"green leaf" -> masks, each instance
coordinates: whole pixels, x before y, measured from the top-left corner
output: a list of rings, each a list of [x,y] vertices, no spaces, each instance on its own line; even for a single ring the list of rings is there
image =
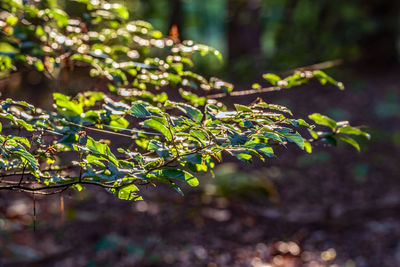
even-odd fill
[[[16,101],[12,99],[8,98],[6,100],[7,103],[13,103],[11,104],[22,106],[28,108],[33,111],[35,109],[33,105],[29,104],[25,101]]]
[[[23,127],[28,131],[33,131],[35,130],[32,125],[23,120],[16,117],[11,114],[6,114],[0,113],[0,118],[2,118],[10,120],[15,123],[19,126]]]
[[[72,145],[78,143],[79,137],[77,134],[67,134],[69,135],[64,135],[57,143],[63,144],[71,148],[74,146]]]
[[[278,75],[270,73],[268,73],[263,75],[263,78],[269,82],[273,85],[277,85],[277,83],[281,80],[282,80]]]
[[[129,17],[129,13],[127,9],[123,6],[119,4],[113,4],[113,10],[123,19],[128,19]]]
[[[152,119],[147,119],[149,120],[144,121],[144,127],[150,128],[155,130],[163,134],[167,139],[167,140],[171,141],[173,137],[168,127],[169,127],[168,123],[167,122],[164,118],[153,117]]]
[[[129,125],[129,122],[124,118],[120,116],[114,115],[110,115],[111,123],[110,121],[110,126],[115,127],[116,130],[120,130],[127,129]]]
[[[291,111],[292,110],[290,110],[286,107],[280,105],[272,104],[263,103],[259,103],[255,106],[260,107],[267,108],[269,109],[276,110],[293,115]]]
[[[90,151],[92,153],[97,156],[99,156],[114,163],[114,165],[119,166],[118,161],[114,154],[111,151],[107,144],[104,144],[100,142],[96,141],[90,137],[88,137],[86,146]]]
[[[303,126],[309,129],[313,129],[313,126],[312,126],[308,123],[302,119],[297,119],[297,123],[301,126]]]
[[[228,137],[232,145],[242,145],[246,143],[248,139],[248,137],[246,135],[240,134],[236,132],[230,131],[228,131]]]
[[[91,64],[95,62],[95,60],[92,56],[83,54],[73,54],[70,58],[70,60],[80,61],[85,62]]]
[[[179,89],[179,92],[182,98],[188,101],[192,104],[196,106],[203,106],[206,104],[207,100],[207,98],[205,97],[200,97],[195,94],[194,94],[190,92],[182,90],[184,89]]]
[[[138,118],[143,118],[151,116],[150,112],[148,111],[143,103],[137,102],[135,103],[133,103],[130,110],[132,115]]]
[[[263,136],[269,139],[270,139],[280,142],[278,143],[283,143],[282,137],[278,132],[274,132],[274,131],[268,128],[264,128],[262,129],[263,133]]]
[[[339,135],[337,135],[333,136],[340,140],[349,144],[355,148],[356,148],[356,150],[360,152],[360,147],[358,143],[353,139],[347,136]]]
[[[11,26],[13,26],[18,22],[18,18],[14,16],[8,16],[6,19],[6,23]]]
[[[306,140],[304,140],[304,146],[307,153],[312,153],[312,148],[311,143]]]
[[[63,10],[56,8],[54,8],[50,10],[48,9],[46,10],[46,14],[55,19],[59,27],[64,27],[68,25],[68,16]]]
[[[38,25],[39,26],[36,26],[35,34],[39,37],[41,37],[45,35],[45,32],[42,26]]]
[[[198,179],[188,172],[183,170],[175,169],[165,169],[158,171],[152,173],[158,176],[166,178],[170,178],[177,179],[183,181],[187,183],[191,186],[194,187],[198,185],[199,183]]]
[[[105,159],[101,156],[93,155],[94,154],[90,154],[88,155],[87,155],[86,159],[88,163],[93,164],[100,167],[104,169],[106,168],[106,165],[99,160],[103,160]]]
[[[238,112],[252,112],[254,111],[250,108],[246,106],[238,104],[235,104],[235,107]]]
[[[159,157],[164,158],[168,157],[169,156],[169,152],[167,148],[166,148],[164,144],[156,140],[152,140],[149,142],[148,149],[148,150],[153,151],[155,151]]]
[[[354,135],[360,135],[365,137],[369,140],[370,139],[370,135],[367,133],[363,131],[358,128],[357,128],[350,126],[342,126],[344,127],[340,127],[338,130],[339,133]]]
[[[139,196],[138,195],[139,190],[137,186],[133,184],[130,184],[132,185],[125,186],[118,189],[110,189],[111,192],[116,196],[121,199],[126,200],[139,200],[143,199]]]
[[[34,60],[33,64],[37,70],[41,72],[42,71],[44,70],[44,66],[43,62],[39,59],[35,59],[37,60]]]
[[[258,151],[269,157],[273,157],[274,156],[274,152],[271,146],[270,146],[266,144],[260,143],[253,140],[248,142],[243,146],[250,148]]]
[[[304,140],[300,134],[296,132],[297,133],[292,134],[290,133],[284,134],[285,138],[289,141],[296,144],[302,149],[305,147]]]
[[[56,103],[57,108],[61,114],[63,114],[66,116],[80,116],[83,112],[83,104],[73,100],[70,100],[71,98],[67,96],[60,93],[55,93],[54,92],[53,97]]]
[[[167,106],[173,106],[177,108],[183,112],[189,117],[196,122],[199,123],[202,121],[203,115],[201,111],[194,107],[187,104],[180,103],[169,101],[168,101],[164,104]]]
[[[23,160],[28,163],[29,163],[30,167],[31,167],[35,170],[38,170],[39,168],[38,164],[36,160],[33,155],[26,150],[22,145],[19,145],[10,150],[10,152],[14,154],[20,155]]]
[[[245,162],[251,162],[252,160],[252,156],[250,152],[251,151],[245,150],[228,150],[230,153],[238,159]]]
[[[17,136],[13,136],[12,139],[13,140],[17,141],[19,143],[23,144],[25,147],[30,148],[31,146],[31,145],[28,139],[24,137]]]
[[[343,84],[344,83],[339,82],[335,80],[324,72],[320,70],[317,70],[313,72],[313,76],[319,80],[322,85],[326,84],[327,82],[334,85],[338,87],[339,89],[344,90],[345,88]]]
[[[181,188],[175,183],[171,181],[169,181],[169,185],[173,187],[172,188],[182,196],[183,196],[183,193]]]
[[[316,139],[320,138],[319,137],[318,133],[313,130],[309,129],[308,130],[309,132],[312,137],[312,138]]]
[[[203,160],[202,161],[202,156],[198,154],[192,154],[184,156],[185,160],[186,160],[191,163],[194,164],[202,164]]]
[[[337,128],[337,122],[332,119],[324,115],[318,113],[314,113],[314,114],[309,115],[309,118],[313,120],[315,123],[326,126],[330,127],[333,131],[334,130]]]
[[[76,184],[71,187],[75,189],[79,192],[81,192],[83,188],[81,184]]]
[[[194,137],[198,140],[204,145],[205,144],[204,142],[208,140],[207,136],[205,134],[202,130],[196,129],[194,129],[190,131],[190,135]]]
[[[4,60],[8,60],[11,58],[8,56],[12,56],[15,55],[18,51],[18,49],[8,42],[0,42],[0,54],[2,55],[1,59]],[[4,55],[6,56],[3,56]]]

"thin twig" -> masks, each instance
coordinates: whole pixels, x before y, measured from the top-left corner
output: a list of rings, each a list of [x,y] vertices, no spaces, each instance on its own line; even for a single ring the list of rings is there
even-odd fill
[[[235,97],[236,96],[241,96],[255,94],[268,92],[279,91],[282,89],[286,89],[287,88],[276,86],[272,86],[270,87],[255,89],[253,89],[241,91],[234,91],[230,93],[220,93],[212,95],[207,96],[207,98],[214,99],[222,98],[224,97],[231,96]],[[285,72],[285,74],[289,74],[293,73],[297,71],[303,71],[320,70],[330,68],[342,64],[343,60],[339,59],[335,59],[337,60],[327,61],[307,66],[296,68],[287,72]]]
[[[62,122],[78,127],[94,131],[105,133],[109,134],[122,136],[132,138],[132,136],[130,135],[110,131],[102,129],[95,128],[78,124],[64,120]],[[123,128],[105,125],[103,125],[103,126],[114,129],[127,131],[135,133],[140,133],[152,135],[161,135],[161,134],[149,132],[133,129]]]
[[[98,183],[96,182],[84,181],[78,182],[80,181],[77,181],[68,183],[62,184],[47,186],[33,188],[24,186],[13,185],[11,186],[4,186],[0,187],[0,190],[23,190],[29,192],[34,192],[46,190],[58,189],[62,188],[69,187],[79,184],[87,185],[91,185],[98,186],[104,188],[115,188],[114,186],[110,186],[105,184]]]
[[[26,163],[23,168],[20,180],[18,184],[20,186],[23,180],[24,176],[25,169],[26,167]]]
[[[283,88],[276,86],[273,86],[269,87],[257,89],[253,89],[240,91],[234,91],[228,94],[229,93],[220,93],[212,95],[208,95],[207,98],[212,99],[216,99],[231,96],[241,96],[268,92],[279,91]]]
[[[33,230],[35,233],[36,229],[36,201],[35,192],[31,193],[33,194]]]

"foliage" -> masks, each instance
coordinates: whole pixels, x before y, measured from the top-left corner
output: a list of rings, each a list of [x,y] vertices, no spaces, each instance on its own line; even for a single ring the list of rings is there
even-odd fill
[[[255,158],[263,159],[275,156],[274,147],[294,143],[301,149],[312,152],[311,143],[322,140],[334,145],[339,139],[359,149],[359,144],[349,136],[369,136],[364,131],[345,122],[337,122],[321,114],[313,114],[308,117],[314,125],[303,119],[296,119],[288,108],[259,100],[248,106],[237,105],[233,111],[217,99],[237,93],[231,84],[214,77],[208,79],[189,70],[194,64],[191,59],[192,53],[211,54],[222,60],[219,52],[213,48],[190,41],[181,42],[175,38],[164,36],[147,22],[129,20],[129,14],[125,7],[119,4],[93,0],[75,0],[76,10],[83,10],[80,14],[69,14],[45,2],[28,1],[26,5],[17,0],[3,0],[0,4],[0,47],[7,47],[0,52],[0,69],[3,76],[25,68],[35,69],[51,79],[56,78],[63,71],[71,71],[77,68],[88,68],[94,80],[106,81],[110,91],[83,91],[74,97],[58,93],[53,93],[54,111],[44,111],[25,102],[7,99],[0,102],[0,116],[3,126],[0,144],[1,189],[25,191],[49,194],[60,192],[71,187],[81,191],[84,185],[92,185],[104,188],[119,198],[129,200],[142,199],[138,188],[143,185],[155,185],[159,182],[167,184],[182,194],[180,186],[184,182],[191,186],[197,186],[199,182],[195,175],[204,172],[211,172],[217,162],[221,162],[224,154],[229,154],[242,161],[251,162]],[[271,73],[263,76],[273,87],[263,88],[257,84],[245,94],[262,92],[266,89],[281,90],[300,85],[314,78],[324,84],[331,83],[340,87],[344,86],[321,71],[298,71],[285,79]],[[177,96],[175,88],[179,88],[180,102]],[[320,125],[322,130],[316,130],[315,125]],[[100,133],[103,139],[97,138]]]

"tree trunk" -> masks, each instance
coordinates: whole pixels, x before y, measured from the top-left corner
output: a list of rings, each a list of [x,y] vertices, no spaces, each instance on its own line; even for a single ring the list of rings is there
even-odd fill
[[[398,44],[400,5],[400,1],[368,0],[362,0],[360,3],[361,8],[365,11],[369,19],[375,22],[377,29],[372,33],[366,36],[360,41],[361,53],[361,65],[370,68],[374,68],[391,67],[399,63],[399,56],[397,44]]]
[[[169,29],[170,29],[176,26],[178,30],[180,35],[182,34],[183,15],[182,8],[182,4],[181,0],[171,0],[171,12]],[[183,39],[182,36],[181,39]]]
[[[261,58],[261,41],[262,27],[259,21],[261,5],[260,0],[228,0],[228,19],[229,17],[228,26],[228,60],[232,62],[244,56],[254,58],[252,59]]]

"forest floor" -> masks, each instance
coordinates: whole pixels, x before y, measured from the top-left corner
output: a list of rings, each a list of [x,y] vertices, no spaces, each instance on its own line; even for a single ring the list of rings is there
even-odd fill
[[[37,218],[34,232],[32,216],[33,199],[31,195],[12,192],[0,192],[0,266],[186,266],[221,266],[286,267],[309,266],[349,267],[400,266],[400,75],[395,71],[387,74],[375,73],[353,74],[351,78],[343,77],[348,89],[343,92],[333,88],[312,84],[286,92],[271,93],[263,97],[265,102],[286,104],[300,117],[313,112],[321,112],[338,119],[349,119],[353,125],[366,125],[373,138],[370,142],[361,140],[362,152],[358,153],[350,147],[340,145],[336,148],[321,146],[315,148],[313,154],[307,155],[293,146],[277,151],[278,157],[249,166],[241,163],[226,163],[216,168],[216,178],[202,177],[200,188],[185,188],[184,198],[168,188],[143,188],[145,201],[131,202],[119,200],[104,191],[92,189],[84,193],[70,191],[60,196],[36,197]],[[255,97],[232,99],[248,105]]]

